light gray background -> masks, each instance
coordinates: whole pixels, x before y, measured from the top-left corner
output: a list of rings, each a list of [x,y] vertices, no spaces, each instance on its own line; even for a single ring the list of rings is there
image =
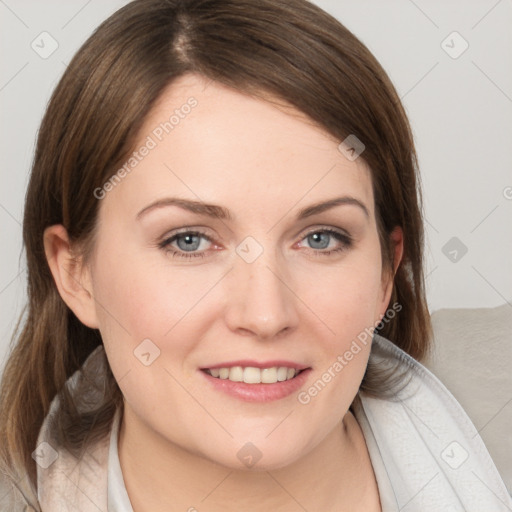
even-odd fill
[[[411,120],[418,150],[424,190],[427,231],[427,282],[430,311],[446,307],[490,307],[512,301],[512,0],[437,1],[417,0],[316,0],[318,4],[336,17],[358,36],[377,57],[395,84]],[[127,2],[122,0],[56,1],[0,0],[0,91],[1,125],[0,147],[2,158],[0,170],[0,367],[7,352],[12,332],[25,300],[25,267],[21,246],[21,223],[24,197],[38,126],[50,94],[72,56],[99,23]],[[31,42],[42,45],[40,33],[47,31],[58,43],[58,49],[45,60],[32,49]],[[470,47],[454,59],[445,50],[457,55],[465,43],[457,36],[450,36],[456,30]],[[446,245],[455,236],[459,246]],[[461,243],[468,249],[462,257]]]

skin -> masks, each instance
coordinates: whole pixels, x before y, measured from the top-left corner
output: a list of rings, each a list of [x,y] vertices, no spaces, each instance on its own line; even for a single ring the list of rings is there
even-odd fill
[[[359,389],[371,347],[365,346],[329,384],[306,405],[300,404],[296,394],[268,403],[245,402],[212,388],[199,369],[235,359],[289,359],[313,368],[302,390],[309,388],[350,346],[359,333],[375,325],[386,311],[392,289],[392,273],[382,268],[370,171],[361,157],[351,162],[338,150],[339,142],[292,107],[245,95],[195,75],[186,75],[168,87],[140,130],[138,149],[160,123],[192,96],[199,102],[100,203],[98,232],[90,259],[84,261],[72,251],[64,227],[54,225],[45,231],[46,255],[62,297],[83,323],[100,330],[110,365],[124,395],[125,405],[118,446],[125,483],[135,512],[173,510],[250,511],[380,510],[378,491],[362,432],[349,407]],[[155,201],[172,196],[221,205],[230,210],[233,220],[212,219],[174,206],[155,208],[138,218],[136,214]],[[193,250],[205,257],[173,258],[171,250],[187,254],[183,237],[162,248],[158,244],[185,227],[207,234]],[[299,209],[340,196],[351,196],[365,205],[344,204],[299,221],[295,217]],[[146,367],[133,354],[143,339],[149,339],[160,349],[160,356]],[[255,262],[247,263],[235,249],[249,235],[264,249]],[[247,468],[236,454],[249,441],[263,454],[255,466]],[[322,232],[322,228],[333,228],[350,237],[349,244],[326,234],[319,240],[307,235]],[[403,244],[399,227],[391,234],[395,245],[394,271],[400,262]],[[326,255],[320,253],[337,248],[343,250]]]

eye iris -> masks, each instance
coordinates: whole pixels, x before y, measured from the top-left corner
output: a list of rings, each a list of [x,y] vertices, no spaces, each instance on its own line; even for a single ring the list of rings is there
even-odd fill
[[[320,249],[325,249],[329,244],[329,239],[330,235],[327,233],[319,232],[321,233],[314,233],[308,236],[309,240],[313,241],[312,246],[313,248]],[[320,243],[321,246],[315,246],[316,243]],[[323,238],[323,243],[322,240],[322,236]]]
[[[200,236],[196,235],[187,234],[177,238],[177,242],[178,246],[181,250],[188,251],[196,250],[200,244]],[[185,244],[180,243],[185,240]]]

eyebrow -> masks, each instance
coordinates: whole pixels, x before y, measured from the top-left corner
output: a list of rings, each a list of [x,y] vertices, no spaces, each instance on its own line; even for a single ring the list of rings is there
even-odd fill
[[[182,198],[171,197],[158,200],[145,207],[137,214],[136,218],[139,219],[151,211],[165,207],[172,206],[176,206],[196,214],[222,220],[227,220],[232,221],[234,219],[229,210],[221,206]],[[368,219],[370,215],[368,209],[363,202],[356,198],[349,196],[343,196],[316,203],[300,210],[296,216],[296,220],[300,220],[323,212],[337,206],[346,205],[350,205],[358,207],[362,210]]]

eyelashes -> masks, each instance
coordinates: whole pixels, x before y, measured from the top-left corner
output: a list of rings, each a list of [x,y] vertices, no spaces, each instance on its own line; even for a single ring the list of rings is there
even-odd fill
[[[212,239],[204,232],[200,230],[189,230],[176,233],[158,243],[158,247],[171,257],[185,259],[204,258],[208,256],[208,251],[184,250],[184,246],[193,249],[198,249],[201,245],[202,240],[213,244]],[[342,252],[347,250],[352,246],[353,242],[352,238],[347,233],[331,228],[318,228],[310,231],[303,236],[299,242],[304,240],[313,238],[313,244],[318,243],[318,235],[323,235],[324,242],[327,235],[329,246],[332,239],[338,243],[338,247],[328,249],[324,247],[305,247],[306,251],[316,257],[326,257],[340,254]],[[184,244],[180,247],[180,242],[184,242]],[[175,242],[178,246],[173,245]]]
[[[162,241],[159,245],[160,248],[174,257],[189,258],[205,258],[205,251],[199,252],[193,252],[180,250],[175,248],[171,244],[179,240],[185,240],[189,241],[195,239],[203,239],[212,242],[211,238],[203,232],[199,231],[183,231],[172,236]],[[187,244],[188,245],[194,245],[192,244]]]

